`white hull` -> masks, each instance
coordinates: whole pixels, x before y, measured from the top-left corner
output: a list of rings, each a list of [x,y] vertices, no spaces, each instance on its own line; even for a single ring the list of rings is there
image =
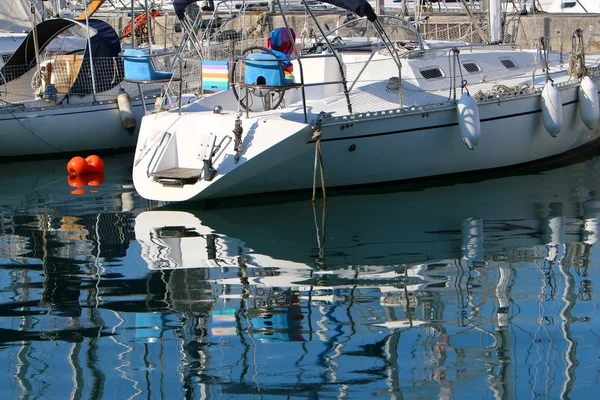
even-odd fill
[[[469,150],[460,139],[455,107],[448,107],[403,113],[394,113],[389,116],[373,115],[356,118],[351,124],[343,120],[324,123],[322,127],[322,143],[326,186],[333,187],[410,179],[517,165],[555,156],[591,142],[600,137],[599,130],[590,131],[580,119],[577,98],[578,84],[562,90],[564,125],[560,135],[554,138],[547,133],[542,123],[539,93],[518,98],[480,103],[481,140],[476,150]],[[136,188],[144,198],[167,201],[195,200],[268,192],[311,188],[313,183],[315,147],[310,126],[294,121],[277,121],[281,129],[269,125],[276,121],[260,118],[242,119],[244,133],[253,129],[252,146],[236,165],[232,148],[225,154],[218,169],[226,172],[209,182],[200,179],[197,184],[180,187],[167,187],[147,178],[151,156],[142,157],[145,137],[140,136],[133,175]],[[202,126],[200,122],[191,122],[198,118],[207,123],[213,133],[229,134],[234,126],[235,114],[216,115],[211,110],[177,117],[173,114],[151,116],[143,120],[142,133],[154,136],[177,121],[178,125]],[[177,141],[193,140],[192,135],[198,134],[198,130],[180,131],[170,129],[177,134]],[[202,168],[202,161],[195,157],[197,163],[189,167]],[[256,156],[260,156],[260,163],[251,163]],[[600,78],[596,77],[593,81],[599,86]],[[425,114],[427,123],[423,123]]]
[[[12,157],[26,155],[41,155],[66,152],[72,152],[135,147],[137,130],[131,133],[124,128],[121,122],[119,111],[116,101],[104,104],[73,106],[62,108],[50,108],[24,111],[0,112],[0,157]],[[132,111],[139,122],[143,115],[143,108],[141,102],[132,102]]]

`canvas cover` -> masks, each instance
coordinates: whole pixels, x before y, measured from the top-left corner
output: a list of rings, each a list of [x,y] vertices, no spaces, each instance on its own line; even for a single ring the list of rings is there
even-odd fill
[[[351,12],[355,13],[361,17],[367,17],[368,20],[372,22],[376,20],[377,16],[368,1],[364,0],[322,0],[322,2],[337,6]]]
[[[173,3],[174,10],[178,19],[183,20],[185,15],[185,9],[191,4],[199,0],[174,0]]]
[[[79,95],[86,95],[92,93],[92,80],[91,75],[92,63],[95,71],[111,71],[111,73],[95,73],[95,84],[98,92],[102,92],[118,85],[123,80],[123,62],[119,55],[121,51],[121,47],[119,37],[115,30],[107,23],[101,20],[89,19],[91,36],[89,41],[91,45],[86,45],[82,64],[78,75],[72,87],[70,92]],[[30,69],[35,67],[36,63],[34,40],[33,34],[37,34],[37,40],[40,52],[44,50],[54,38],[68,29],[77,25],[87,30],[85,23],[67,19],[57,18],[44,21],[37,25],[35,30],[31,31],[0,71],[8,82],[18,78]],[[90,63],[90,53],[94,57]],[[25,65],[29,68],[21,68]]]

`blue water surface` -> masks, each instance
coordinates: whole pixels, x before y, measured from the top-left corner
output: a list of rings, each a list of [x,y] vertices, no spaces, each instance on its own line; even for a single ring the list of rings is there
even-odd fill
[[[311,202],[311,191],[203,204],[155,204],[138,197],[131,181],[132,153],[105,157],[105,175],[78,181],[67,178],[66,159],[2,164],[0,209],[0,387],[5,399],[343,399],[389,398],[394,399],[564,399],[595,398],[600,389],[600,331],[596,285],[600,283],[600,157],[541,172],[454,181],[327,191],[327,201]]]

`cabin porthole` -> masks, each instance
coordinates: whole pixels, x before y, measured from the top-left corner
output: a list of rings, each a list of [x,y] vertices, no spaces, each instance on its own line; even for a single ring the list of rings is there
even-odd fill
[[[353,144],[349,146],[349,150],[350,152],[354,152],[356,150],[356,146],[357,145]]]

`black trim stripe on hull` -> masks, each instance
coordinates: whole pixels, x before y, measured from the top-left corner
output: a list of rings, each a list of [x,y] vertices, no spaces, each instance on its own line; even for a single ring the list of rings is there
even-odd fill
[[[328,142],[346,140],[350,140],[382,136],[392,135],[425,130],[445,128],[458,126],[458,123],[450,123],[452,124],[431,125],[433,126],[418,127],[396,131],[373,134],[367,134],[335,138],[322,138],[320,142]],[[487,122],[504,119],[518,117],[542,112],[542,109],[536,110],[496,117],[484,119],[480,122]],[[578,103],[578,100],[574,100],[563,104],[563,107],[577,103]],[[315,140],[306,141],[306,144],[310,144],[315,142]]]
[[[100,109],[96,109],[84,111],[77,111],[61,113],[57,113],[50,115],[55,117],[70,116],[70,115],[85,114],[95,112],[105,111],[119,108],[116,102],[113,104],[81,106],[84,107],[96,107]],[[32,110],[30,111],[7,112],[8,118],[0,118],[0,121],[18,120],[17,121],[36,118],[48,117],[47,112],[52,110],[57,111],[54,109],[48,109],[44,110],[38,110],[41,114],[37,115],[21,117],[17,114],[24,112],[30,113],[37,112]],[[132,108],[138,108],[143,106],[141,103],[140,104],[132,105]],[[103,106],[103,108],[99,107]]]

